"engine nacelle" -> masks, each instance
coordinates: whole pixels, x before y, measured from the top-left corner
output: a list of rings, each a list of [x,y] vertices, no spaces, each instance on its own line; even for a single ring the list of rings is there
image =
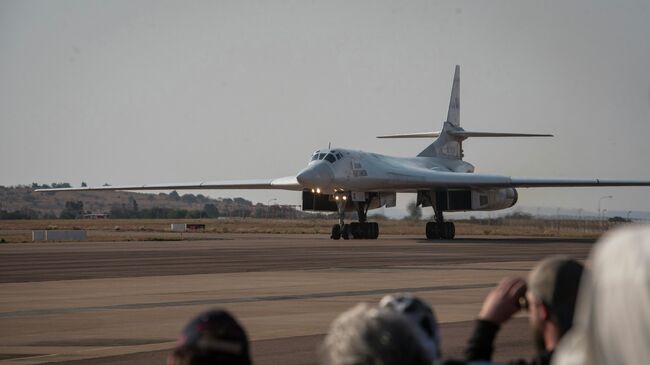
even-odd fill
[[[519,196],[515,188],[502,188],[500,189],[484,189],[480,190],[458,189],[431,192],[423,191],[418,191],[418,201],[423,207],[430,206],[435,202],[437,208],[446,211],[488,211],[505,209],[514,206]],[[433,194],[435,194],[435,200],[431,199]]]
[[[518,199],[518,194],[516,189],[512,188],[503,188],[499,189],[472,190],[472,210],[489,211],[506,209],[515,205]]]

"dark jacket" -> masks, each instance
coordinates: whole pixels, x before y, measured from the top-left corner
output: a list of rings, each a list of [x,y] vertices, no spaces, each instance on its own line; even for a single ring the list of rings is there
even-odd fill
[[[479,361],[484,361],[491,362],[494,350],[494,342],[496,335],[500,328],[499,324],[483,320],[477,320],[475,326],[474,331],[468,342],[465,352],[465,360],[469,363]],[[516,365],[549,365],[552,354],[552,351],[543,351],[529,361],[521,359],[507,362],[507,364]]]

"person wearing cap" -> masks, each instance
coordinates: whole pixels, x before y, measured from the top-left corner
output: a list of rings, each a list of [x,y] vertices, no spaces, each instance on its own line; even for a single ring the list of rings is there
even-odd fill
[[[415,328],[423,347],[428,353],[431,360],[439,360],[441,356],[440,339],[438,323],[432,308],[428,303],[421,299],[410,294],[394,294],[385,296],[380,300],[379,307],[387,309],[403,315],[411,321]]]
[[[551,256],[539,262],[529,274],[528,283],[522,278],[505,278],[488,294],[482,306],[472,335],[465,351],[466,362],[491,361],[496,335],[501,326],[522,309],[527,309],[529,322],[533,332],[537,353],[531,361],[515,360],[511,364],[529,364],[544,365],[549,364],[554,351],[563,335],[572,327],[574,310],[581,277],[583,272],[583,265],[571,258],[560,256]]]
[[[189,322],[184,329],[174,350],[167,360],[168,365],[251,365],[248,338],[243,328],[234,317],[224,310],[211,310],[200,314]]]

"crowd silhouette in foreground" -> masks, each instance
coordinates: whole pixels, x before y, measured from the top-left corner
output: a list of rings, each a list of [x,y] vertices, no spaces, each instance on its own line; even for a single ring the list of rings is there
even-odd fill
[[[597,365],[622,364],[650,364],[650,227],[639,226],[617,230],[604,236],[593,249],[585,266],[566,256],[550,256],[537,263],[526,279],[507,276],[486,296],[464,351],[464,358],[452,359],[444,357],[438,323],[432,307],[421,299],[409,294],[386,295],[378,304],[361,303],[339,315],[332,323],[319,351],[320,363],[326,365],[392,365],[397,364],[430,365],[491,364],[497,332],[519,311],[526,310],[537,352],[529,359],[512,359],[509,364]],[[201,314],[188,323],[182,333],[177,346],[168,359],[168,365],[252,364],[248,338],[243,327],[225,310],[213,310]]]

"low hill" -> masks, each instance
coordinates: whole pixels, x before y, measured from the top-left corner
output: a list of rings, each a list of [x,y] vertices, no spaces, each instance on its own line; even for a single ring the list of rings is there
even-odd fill
[[[194,218],[207,217],[211,218],[222,217],[293,217],[303,213],[286,206],[255,204],[243,198],[221,198],[215,199],[199,194],[179,194],[175,191],[168,193],[143,193],[110,191],[100,192],[72,192],[38,193],[33,190],[45,186],[32,183],[32,186],[16,186],[8,187],[0,186],[0,219],[28,219],[61,217],[66,218],[76,218],[88,213],[97,214],[109,214],[115,218]],[[63,187],[70,184],[63,183],[56,185]]]

